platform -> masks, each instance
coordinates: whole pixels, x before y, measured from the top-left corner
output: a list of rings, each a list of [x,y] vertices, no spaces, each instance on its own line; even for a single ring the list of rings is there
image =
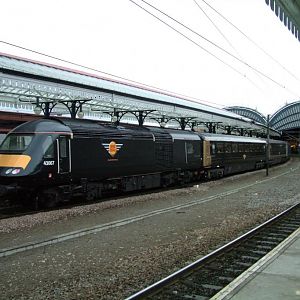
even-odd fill
[[[271,252],[249,269],[238,277],[238,278],[212,298],[215,300],[227,299],[236,300],[251,300],[255,299],[260,300],[292,300],[300,299],[300,228]]]

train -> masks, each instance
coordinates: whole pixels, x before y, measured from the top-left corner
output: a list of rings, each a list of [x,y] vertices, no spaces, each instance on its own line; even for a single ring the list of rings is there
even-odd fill
[[[89,120],[63,119],[49,117],[23,123],[8,133],[0,146],[0,199],[11,201],[20,199],[27,205],[33,202],[43,207],[52,207],[61,202],[68,201],[77,196],[84,197],[87,201],[100,198],[107,193],[112,192],[120,193],[138,191],[187,183],[198,180],[218,178],[237,173],[263,168],[266,163],[266,151],[267,143],[266,139],[220,134],[198,133],[193,131],[123,124],[118,126]],[[282,163],[289,159],[289,147],[286,142],[277,140],[270,140],[270,164]]]

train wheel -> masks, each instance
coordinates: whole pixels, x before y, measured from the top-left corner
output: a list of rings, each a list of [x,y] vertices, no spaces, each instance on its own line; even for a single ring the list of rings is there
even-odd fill
[[[38,194],[38,203],[39,207],[44,208],[53,208],[58,205],[61,201],[60,192],[55,189],[50,189],[43,191],[44,192]]]

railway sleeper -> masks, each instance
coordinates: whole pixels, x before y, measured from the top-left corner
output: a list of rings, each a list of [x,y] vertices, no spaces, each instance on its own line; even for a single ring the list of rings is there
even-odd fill
[[[223,276],[219,276],[218,279],[222,282],[227,283],[227,284],[231,282],[235,279],[235,277]]]
[[[283,223],[284,228],[294,230],[298,229],[298,228],[300,225],[300,221],[296,221],[296,220],[293,222],[288,222],[284,224]]]
[[[264,237],[260,242],[260,244],[275,243],[279,243],[285,239],[285,237],[279,236],[280,237],[272,236],[270,237]]]
[[[235,264],[235,265],[240,266],[241,266],[246,269],[253,265],[253,262],[240,261],[236,261]]]
[[[201,284],[197,284],[197,289],[193,288],[195,287],[195,283],[192,285],[191,285],[189,290],[183,295],[185,300],[186,297],[187,299],[187,294],[189,295],[190,299],[208,299],[210,298],[223,288],[222,286],[220,289],[215,289],[207,287],[209,286],[208,284],[206,288],[205,285]],[[160,298],[163,299],[165,298]]]
[[[240,247],[236,249],[236,252],[241,254],[241,255],[245,254],[246,256],[249,255],[254,254],[252,255],[257,256],[261,257],[265,255],[266,253],[265,251],[261,251],[253,249],[251,249],[244,247]]]
[[[271,234],[276,235],[276,234],[280,235],[285,235],[287,236],[291,234],[294,230],[295,229],[288,229],[284,228],[280,227],[282,228],[275,230],[277,231]]]
[[[274,240],[275,241],[284,239],[284,236],[282,235],[276,235],[272,234],[267,236],[262,237],[263,240],[270,241]]]
[[[247,255],[243,255],[240,257],[244,260],[256,261],[260,259],[262,257],[260,256],[253,256]]]
[[[234,277],[236,277],[243,272],[244,272],[244,269],[239,268],[235,268],[229,267],[228,268],[224,268],[224,271],[226,271],[226,274],[234,275],[232,277],[236,278]]]
[[[256,248],[260,249],[264,249],[269,251],[268,252],[272,250],[275,246],[274,247],[265,245],[256,245]]]
[[[201,271],[201,274],[197,274],[200,276],[194,276],[195,279],[192,281],[199,282],[203,287],[203,284],[212,284],[212,282],[213,282],[215,286],[225,286],[229,283],[228,282],[232,281],[232,277],[222,276],[218,273],[208,274],[210,273],[204,274],[203,275]],[[212,279],[213,277],[213,281]]]
[[[221,291],[219,290],[223,289],[224,286],[209,284],[202,284],[202,286],[203,288],[215,291]]]

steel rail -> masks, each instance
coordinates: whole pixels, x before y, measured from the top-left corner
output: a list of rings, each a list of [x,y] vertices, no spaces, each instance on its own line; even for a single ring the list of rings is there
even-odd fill
[[[152,211],[139,215],[119,220],[113,221],[109,223],[101,224],[87,228],[85,228],[75,231],[70,232],[55,236],[53,236],[43,240],[32,242],[8,248],[0,249],[0,258],[14,254],[38,248],[55,244],[80,237],[114,228],[120,227],[125,225],[152,217],[158,215],[168,213],[175,210],[186,208],[198,205],[216,200],[239,192],[250,187],[270,181],[300,169],[297,167],[281,174],[249,184],[245,185],[241,187],[220,193],[215,195],[209,196],[195,200],[189,202],[168,207]]]
[[[150,297],[149,299],[154,299],[152,297],[159,293],[163,289],[177,283],[181,279],[186,278],[197,270],[201,268],[215,260],[236,247],[246,240],[254,236],[260,232],[264,229],[280,220],[287,216],[292,212],[300,208],[300,203],[299,203],[289,208],[253,229],[232,241],[208,254],[187,266],[166,277],[161,280],[138,292],[125,299],[127,300],[131,300],[146,299]],[[177,298],[175,293],[174,295],[174,299],[179,299],[179,297]],[[156,299],[165,299],[159,297]]]

